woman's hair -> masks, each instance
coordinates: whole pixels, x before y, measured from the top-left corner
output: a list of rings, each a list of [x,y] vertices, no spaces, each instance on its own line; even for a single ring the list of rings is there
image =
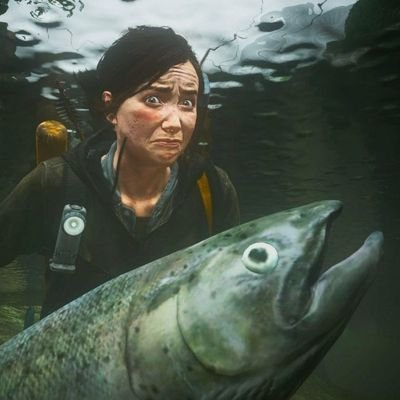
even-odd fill
[[[113,100],[106,112],[115,112],[124,100],[147,87],[170,69],[174,65],[190,61],[195,69],[199,80],[199,95],[204,91],[203,77],[199,63],[192,49],[186,40],[168,27],[138,26],[130,29],[109,47],[97,64],[97,75],[102,91],[106,90],[112,92]]]

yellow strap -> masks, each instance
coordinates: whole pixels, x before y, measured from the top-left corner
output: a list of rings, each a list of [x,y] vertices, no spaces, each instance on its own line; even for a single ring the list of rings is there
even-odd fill
[[[197,184],[199,189],[203,204],[207,220],[209,233],[211,236],[213,229],[213,220],[212,216],[213,212],[212,205],[212,199],[210,187],[208,178],[206,174],[207,173],[203,173],[201,177],[197,180]]]

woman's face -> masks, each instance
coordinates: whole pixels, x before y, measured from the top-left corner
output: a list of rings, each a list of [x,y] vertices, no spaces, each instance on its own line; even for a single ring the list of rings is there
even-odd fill
[[[187,146],[194,130],[197,115],[196,108],[199,86],[198,76],[191,62],[187,62],[173,66],[163,75],[149,87],[126,99],[120,106],[115,114],[111,114],[107,117],[114,126],[118,142],[122,142],[123,138],[127,138],[123,157],[129,157],[136,163],[140,163],[144,166],[167,166],[172,164],[184,150]],[[112,100],[112,94],[108,92],[103,92],[103,99],[106,103]]]

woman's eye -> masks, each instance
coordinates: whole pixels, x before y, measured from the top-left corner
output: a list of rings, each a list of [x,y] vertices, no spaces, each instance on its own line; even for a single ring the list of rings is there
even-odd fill
[[[156,96],[152,95],[151,96],[147,96],[145,99],[145,102],[148,104],[160,104],[161,102],[160,98]]]
[[[194,104],[195,104],[193,100],[188,99],[184,99],[182,102],[182,105],[189,108],[194,108]]]

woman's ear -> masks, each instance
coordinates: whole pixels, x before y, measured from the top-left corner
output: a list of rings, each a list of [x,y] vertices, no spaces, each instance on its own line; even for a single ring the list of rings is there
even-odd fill
[[[105,106],[106,111],[108,109],[109,109],[112,103],[112,93],[109,91],[103,91],[102,96],[102,100]],[[106,119],[111,123],[114,125],[116,124],[116,120],[115,113],[111,112],[106,114]]]

